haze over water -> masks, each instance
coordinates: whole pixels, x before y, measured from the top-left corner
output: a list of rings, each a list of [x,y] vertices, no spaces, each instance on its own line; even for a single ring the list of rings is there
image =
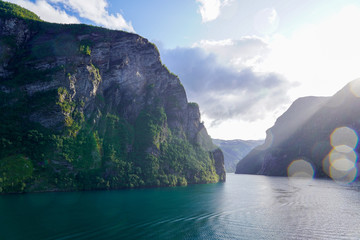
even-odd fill
[[[6,195],[0,196],[0,239],[205,239],[347,239],[360,239],[360,218],[358,210],[360,206],[360,187],[358,183],[342,186],[330,180],[317,180],[309,181],[276,177],[227,174],[227,182],[223,183],[170,188],[108,191]]]

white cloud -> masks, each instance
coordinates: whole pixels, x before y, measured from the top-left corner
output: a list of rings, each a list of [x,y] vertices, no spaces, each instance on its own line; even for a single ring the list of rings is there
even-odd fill
[[[258,29],[267,36],[266,40],[258,37],[245,37],[238,39],[227,39],[219,41],[204,40],[196,43],[192,46],[203,49],[207,54],[214,55],[218,60],[219,64],[236,70],[240,73],[246,69],[251,69],[257,79],[266,76],[270,73],[277,73],[276,76],[283,76],[286,81],[274,88],[269,88],[256,81],[259,93],[250,91],[244,92],[239,91],[240,87],[232,86],[236,91],[237,98],[232,94],[231,89],[223,93],[220,87],[199,100],[200,107],[204,114],[204,119],[210,135],[219,138],[235,138],[239,135],[243,138],[260,138],[267,128],[271,127],[274,122],[286,109],[293,100],[305,96],[330,96],[334,94],[352,80],[360,77],[360,8],[356,6],[349,6],[342,9],[337,13],[318,22],[302,26],[294,31],[289,37],[279,34],[271,35],[277,24],[276,13],[270,9],[259,21],[263,21],[264,25],[258,25]],[[211,78],[219,75],[214,74],[210,68],[207,74],[195,76],[194,83],[199,77]],[[187,90],[189,97],[197,97],[196,92],[192,95],[191,91]],[[216,121],[217,124],[213,125],[215,119],[220,120],[222,116],[224,121]],[[290,98],[279,98],[278,93]],[[217,110],[213,113],[209,112],[209,108]],[[207,85],[203,84],[198,85],[202,87]],[[251,99],[250,103],[245,101]],[[265,23],[269,23],[266,28]]]
[[[214,54],[218,57],[218,62],[224,65],[230,66],[240,71],[243,68],[250,67],[255,69],[264,59],[268,54],[270,50],[268,44],[265,40],[255,36],[246,36],[239,39],[228,39],[216,41],[212,40],[202,40],[194,44],[193,43],[193,47],[198,47],[202,49],[206,52],[210,54]]]
[[[202,17],[202,21],[203,23],[215,20],[220,14],[222,6],[223,7],[229,4],[232,0],[195,0],[200,4],[199,9],[199,11]]]
[[[189,100],[199,103],[201,112],[207,128],[211,136],[217,138],[228,139],[233,137],[235,132],[240,136],[236,128],[226,128],[225,126],[234,126],[235,122],[239,123],[238,129],[244,126],[249,126],[249,122],[256,122],[263,127],[255,131],[250,128],[245,129],[241,134],[242,138],[255,139],[264,138],[266,129],[270,127],[274,123],[275,119],[274,115],[277,115],[284,110],[284,106],[290,104],[290,100],[287,94],[288,90],[293,87],[283,76],[274,72],[258,72],[255,67],[247,66],[249,59],[257,58],[262,59],[266,53],[267,44],[258,38],[251,37],[248,37],[237,40],[209,41],[202,41],[196,44],[191,48],[180,48],[169,50],[161,50],[164,63],[176,74],[178,74],[186,90]],[[238,63],[234,64],[232,60],[234,58],[238,59]]]
[[[19,5],[33,12],[39,16],[42,20],[55,23],[80,23],[80,22],[76,17],[68,15],[65,11],[55,7],[49,4],[47,1],[43,0],[38,0],[34,3],[30,1],[26,0],[8,0],[8,2],[14,3]]]
[[[276,31],[279,25],[280,18],[279,17],[277,11],[273,8],[267,8],[263,9],[258,12],[257,13],[254,18],[254,27],[257,32],[258,33],[262,35],[270,35]]]
[[[277,117],[281,115],[291,103],[288,91],[296,86],[281,75],[271,70],[263,71],[261,68],[271,52],[268,41],[256,36],[245,36],[238,39],[210,40],[202,40],[193,44],[192,48],[180,48],[169,50],[161,49],[163,61],[174,73],[178,74],[186,90],[189,100],[199,103],[203,119],[210,135],[215,138],[226,139],[242,138],[247,139],[264,139],[266,130],[273,125]]]
[[[43,20],[56,23],[80,23],[79,19],[67,13],[66,11],[76,13],[82,18],[87,19],[93,22],[97,25],[112,29],[123,30],[131,32],[135,32],[132,26],[131,22],[127,22],[124,18],[119,12],[114,15],[109,13],[107,9],[108,7],[108,2],[105,0],[36,0],[35,3],[28,0],[10,0],[8,1],[17,4],[32,11],[38,15]]]
[[[360,77],[360,70],[359,66],[360,58],[360,8],[356,6],[349,6],[341,9],[338,13],[319,22],[305,25],[294,31],[291,36],[276,34],[266,40],[260,39],[255,41],[256,37],[248,37],[247,41],[243,39],[235,40],[228,39],[221,41],[202,41],[194,45],[204,48],[208,53],[212,53],[221,58],[223,63],[232,62],[232,67],[239,69],[250,67],[256,72],[275,72],[284,76],[287,81],[291,81],[290,86],[287,91],[283,90],[282,94],[286,93],[292,101],[300,97],[313,95],[318,96],[330,96],[334,94],[352,80]],[[262,117],[244,112],[235,117],[222,122],[217,125],[208,124],[215,119],[205,113],[206,109],[200,103],[200,108],[205,112],[204,119],[210,134],[215,137],[228,139],[241,137],[246,138],[260,138],[267,128],[272,126],[276,118],[280,116],[289,105],[290,101],[278,102],[277,107],[269,111],[266,104],[273,105],[273,100],[266,97],[256,103],[253,108],[263,113]],[[239,104],[238,100],[230,99],[227,104]],[[235,44],[240,42],[248,42],[244,48]],[[227,99],[220,99],[221,95],[215,98],[225,104]],[[259,86],[259,91],[268,91],[268,88]],[[234,59],[238,59],[239,64],[234,64]],[[221,105],[212,105],[216,109]],[[247,98],[252,96],[247,93]]]
[[[349,6],[344,8],[336,14],[319,22],[303,26],[297,30],[289,37],[278,35],[274,36],[269,45],[271,52],[260,68],[264,71],[275,71],[281,73],[294,82],[300,83],[300,87],[292,89],[291,94],[293,99],[307,95],[328,96],[332,95],[350,81],[356,78],[360,77],[360,70],[359,66],[360,58],[360,8],[355,6]]]
[[[108,7],[108,2],[105,0],[49,0],[50,2],[63,5],[67,8],[78,13],[80,17],[90,20],[97,24],[98,24],[107,28],[114,29],[123,30],[131,32],[135,32],[131,23],[132,22],[127,22],[124,18],[119,12],[114,15],[110,14],[107,9]]]
[[[202,114],[202,118],[211,137],[213,138],[228,139],[226,140],[236,139],[240,138],[244,140],[256,140],[265,139],[266,133],[265,131],[273,125],[277,116],[278,116],[279,112],[273,114],[269,114],[263,119],[259,119],[251,122],[243,120],[240,118],[235,118],[222,122],[217,125],[210,125],[211,120],[206,117],[207,116]],[[286,111],[283,108],[282,111]]]

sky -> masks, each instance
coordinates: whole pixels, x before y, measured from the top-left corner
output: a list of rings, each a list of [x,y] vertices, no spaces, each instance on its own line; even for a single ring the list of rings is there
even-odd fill
[[[172,72],[178,75],[185,88],[189,101],[198,103],[206,127],[211,137],[223,139],[264,139],[266,130],[272,126],[276,120],[297,98],[307,96],[330,96],[334,94],[349,82],[360,77],[360,1],[354,0],[176,0],[13,0],[7,2],[16,3],[34,12],[46,21],[60,23],[83,23],[136,33],[148,39],[156,44],[161,54],[161,60]]]

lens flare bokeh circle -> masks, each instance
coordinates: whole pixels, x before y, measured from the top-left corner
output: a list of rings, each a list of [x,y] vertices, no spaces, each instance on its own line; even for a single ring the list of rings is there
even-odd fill
[[[322,163],[324,172],[335,181],[338,182],[347,184],[352,182],[358,177],[357,160],[358,158],[357,153],[355,150],[358,144],[358,136],[356,132],[352,129],[348,127],[339,127],[334,130],[330,136],[330,142],[333,148],[325,158],[324,158]]]
[[[335,148],[339,148],[338,152],[339,151],[348,151],[350,148],[351,150],[355,149],[358,143],[358,137],[356,132],[352,129],[348,127],[339,127],[334,130],[330,136],[330,142],[334,149]]]
[[[288,167],[287,171],[288,175],[288,177],[293,178],[313,178],[315,172],[312,166],[309,162],[302,159],[300,159],[293,161]]]

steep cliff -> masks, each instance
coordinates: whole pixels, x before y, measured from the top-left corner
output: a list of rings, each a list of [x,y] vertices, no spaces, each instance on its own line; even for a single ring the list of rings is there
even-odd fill
[[[62,25],[43,22],[38,19],[30,12],[11,4],[0,1],[0,109],[3,114],[0,123],[0,190],[4,192],[95,189],[149,186],[169,186],[222,181],[225,180],[223,159],[212,152],[215,148],[200,119],[199,106],[194,103],[188,103],[185,91],[178,77],[172,73],[161,63],[159,53],[155,45],[135,34],[84,25]]]
[[[315,177],[330,177],[336,180],[342,180],[346,181],[355,179],[358,166],[356,159],[360,149],[357,145],[360,128],[360,113],[358,110],[360,107],[360,80],[354,80],[347,85],[332,97],[307,97],[296,100],[290,107],[276,122],[274,126],[267,131],[267,137],[264,144],[256,148],[251,152],[242,160],[238,163],[236,173],[243,173],[285,176],[289,174],[289,167],[295,160],[302,160],[310,164]]]
[[[288,141],[289,138],[299,130],[300,130],[305,123],[314,115],[329,98],[323,97],[305,97],[296,100],[289,108],[286,112],[277,119],[273,127],[267,130],[266,138],[264,143],[250,151],[251,152],[238,162],[236,169],[236,173],[243,174],[255,174],[259,173],[263,165],[265,156],[267,154],[271,151],[277,148]]]

